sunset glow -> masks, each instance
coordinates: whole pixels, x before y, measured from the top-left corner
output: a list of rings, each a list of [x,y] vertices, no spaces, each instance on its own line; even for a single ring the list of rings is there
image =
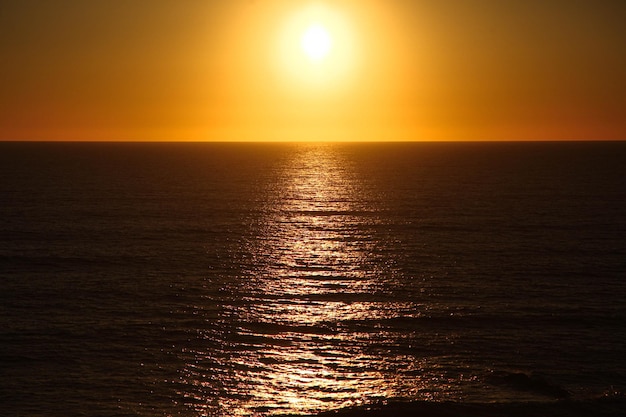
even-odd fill
[[[306,7],[293,7],[285,8],[284,13],[277,22],[278,29],[274,36],[268,43],[268,49],[277,53],[269,57],[270,64],[274,69],[274,74],[277,78],[276,89],[283,92],[300,101],[301,105],[310,107],[312,100],[337,95],[350,88],[357,88],[349,82],[358,77],[360,69],[357,62],[357,45],[361,36],[355,24],[346,11],[330,5],[313,4]],[[272,99],[279,98],[275,94]]]
[[[557,0],[99,0],[0,0],[0,299],[1,416],[195,417],[500,416],[625,417],[626,394],[626,266],[626,0],[571,1]]]
[[[92,3],[63,0],[33,8],[19,1],[4,5],[0,20],[4,33],[0,45],[5,64],[0,70],[3,95],[0,99],[0,140],[207,140],[211,141],[392,140],[503,140],[626,139],[623,110],[626,106],[626,84],[621,70],[626,64],[623,51],[625,9],[620,2],[573,4],[511,2],[411,2],[371,0],[333,2],[324,0],[296,2],[289,0],[173,3],[159,0],[146,4]]]

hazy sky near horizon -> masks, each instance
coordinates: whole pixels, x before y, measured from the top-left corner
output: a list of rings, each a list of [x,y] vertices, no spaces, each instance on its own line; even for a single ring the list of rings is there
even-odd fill
[[[0,140],[298,140],[302,139],[377,140],[495,140],[626,139],[626,3],[622,0],[343,0],[314,1],[282,0],[101,0],[0,0]],[[296,46],[311,23],[325,26],[333,43],[325,62],[308,62]]]

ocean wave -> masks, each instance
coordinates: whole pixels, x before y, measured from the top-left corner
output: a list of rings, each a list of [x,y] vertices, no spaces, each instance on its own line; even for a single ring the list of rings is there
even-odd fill
[[[546,402],[472,403],[446,402],[402,402],[384,401],[376,404],[320,413],[316,417],[410,417],[414,416],[425,417],[549,417],[622,417],[626,415],[626,396],[622,393],[609,393],[602,396],[585,400],[559,400]],[[282,417],[296,417],[296,415],[286,415]]]

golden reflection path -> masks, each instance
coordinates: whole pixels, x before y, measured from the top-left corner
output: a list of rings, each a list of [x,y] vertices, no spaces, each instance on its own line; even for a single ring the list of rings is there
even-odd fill
[[[387,259],[383,243],[374,238],[373,231],[381,225],[376,209],[364,194],[362,180],[332,144],[301,145],[280,170],[272,195],[256,228],[255,237],[244,250],[250,257],[242,260],[246,270],[232,296],[226,303],[220,319],[231,327],[206,337],[214,344],[192,352],[195,358],[185,370],[186,377],[194,389],[187,394],[193,407],[202,415],[242,416],[316,412],[360,404],[377,399],[417,396],[426,383],[421,381],[424,364],[407,352],[390,355],[385,344],[399,338],[379,323],[401,316],[409,317],[417,311],[413,303],[394,301],[386,296],[386,281],[393,280],[394,268],[393,259]]]

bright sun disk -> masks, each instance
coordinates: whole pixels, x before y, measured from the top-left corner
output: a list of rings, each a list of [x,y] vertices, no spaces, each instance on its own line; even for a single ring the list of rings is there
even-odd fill
[[[331,50],[332,44],[332,39],[326,28],[318,24],[314,24],[309,27],[302,36],[301,45],[304,52],[312,61],[319,61],[325,58]]]

